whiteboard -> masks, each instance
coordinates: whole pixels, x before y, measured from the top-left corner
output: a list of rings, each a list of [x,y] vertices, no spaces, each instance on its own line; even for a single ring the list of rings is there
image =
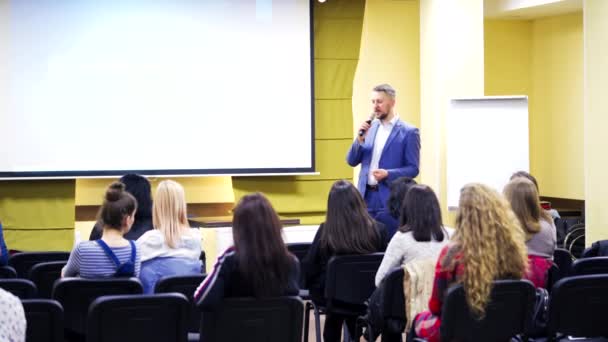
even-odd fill
[[[446,120],[447,188],[447,204],[449,209],[454,209],[458,207],[460,190],[465,184],[473,182],[483,183],[492,187],[501,192],[512,174],[517,171],[529,171],[529,136],[528,113],[528,98],[524,96],[512,96],[508,97],[489,97],[466,99],[452,99],[448,107]]]

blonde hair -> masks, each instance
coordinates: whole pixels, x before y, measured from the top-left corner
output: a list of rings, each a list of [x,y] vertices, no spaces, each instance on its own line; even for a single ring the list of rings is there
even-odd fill
[[[183,187],[177,182],[170,180],[166,180],[159,183],[153,203],[153,224],[154,228],[160,230],[163,234],[168,247],[175,248],[181,236],[182,230],[189,228],[187,217],[187,213],[185,195]]]
[[[521,279],[526,272],[527,264],[527,253],[522,230],[508,203],[499,193],[485,185],[474,183],[463,186],[460,194],[459,211],[456,218],[456,232],[454,238],[455,243],[452,248],[461,253],[464,271],[460,280],[464,287],[467,302],[471,312],[479,317],[483,317],[490,295],[493,281],[500,279]],[[454,267],[454,259],[445,261]]]
[[[535,234],[541,230],[540,219],[551,222],[549,214],[541,207],[537,189],[531,181],[525,178],[517,177],[510,181],[505,187],[503,192],[526,234],[526,240],[529,240]]]

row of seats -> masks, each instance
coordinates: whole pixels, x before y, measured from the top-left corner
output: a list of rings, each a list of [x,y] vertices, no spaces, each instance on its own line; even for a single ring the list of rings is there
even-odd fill
[[[344,311],[344,307],[333,303],[350,304],[348,313],[357,316],[363,315],[366,308],[363,304],[369,297],[374,289],[373,277],[382,259],[382,253],[364,256],[349,256],[334,258],[328,267],[327,285],[326,289],[327,305],[323,307],[317,307],[311,302],[306,302],[304,337],[308,341],[308,320],[309,312],[313,311],[315,315],[316,337],[320,342],[320,316],[328,310],[339,310]],[[190,300],[196,286],[201,283],[203,275],[192,277],[172,277],[159,282],[156,289],[156,293],[173,292],[183,293],[189,299],[188,332],[198,332],[200,325],[200,313]],[[78,300],[85,303],[79,307],[69,304],[62,306],[65,311],[65,325],[68,331],[83,335],[87,332],[86,325],[88,306],[97,297],[101,295],[124,293],[120,291],[104,290],[83,301],[86,295],[77,295]],[[607,266],[607,258],[594,258],[577,260],[574,264],[568,251],[556,250],[555,259],[560,271],[564,271],[563,276],[591,273],[585,265],[595,264],[600,260]],[[91,288],[81,284],[98,282],[97,280],[75,279],[62,279],[57,282],[55,291],[49,291],[49,296],[57,299],[62,304],[67,303],[65,297],[62,301],[62,293],[72,293],[77,294],[82,290],[91,292]],[[31,298],[36,296],[36,287],[31,281],[20,279],[20,283],[28,283],[30,290],[23,290],[22,298]],[[309,244],[289,245],[290,250],[300,258],[304,256]],[[402,306],[396,305],[397,309],[392,311],[392,320],[398,322],[400,326],[404,326],[405,318],[399,312],[403,313]],[[29,273],[24,267],[21,271],[32,276],[36,268],[44,269],[45,264],[61,263],[60,261],[34,265]],[[402,286],[392,294],[400,297],[396,301],[388,299],[388,303],[403,302],[403,290]],[[402,284],[403,275],[399,278],[398,269],[394,275],[390,274],[387,278],[394,278]],[[74,281],[80,284],[70,288],[68,285],[62,285]],[[113,282],[125,279],[107,279],[100,282]],[[140,291],[133,291],[140,297]],[[603,271],[594,266],[595,271]],[[69,290],[61,290],[64,286]],[[74,319],[81,322],[73,323]],[[191,336],[191,340],[199,340],[195,339]],[[559,276],[556,280],[563,277]]]

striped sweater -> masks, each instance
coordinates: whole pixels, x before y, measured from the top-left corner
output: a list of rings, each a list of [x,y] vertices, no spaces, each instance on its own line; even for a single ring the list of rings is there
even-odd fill
[[[64,276],[68,277],[79,276],[83,278],[106,278],[113,277],[116,271],[116,266],[110,258],[106,254],[96,241],[85,241],[78,244],[71,253],[67,264],[64,269]],[[131,246],[126,246],[122,247],[110,247],[121,263],[129,261],[131,257]],[[139,250],[136,250],[135,272],[134,276],[139,276],[141,265]]]

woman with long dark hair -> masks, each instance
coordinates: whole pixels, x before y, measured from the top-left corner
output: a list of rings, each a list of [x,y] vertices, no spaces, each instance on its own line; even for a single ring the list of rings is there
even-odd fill
[[[233,221],[233,232],[234,246],[227,249],[218,259],[213,270],[200,285],[195,292],[194,298],[198,305],[207,308],[217,307],[224,297],[251,297],[262,298],[289,295],[298,295],[299,264],[297,260],[287,249],[281,235],[282,227],[278,215],[264,195],[257,193],[242,197],[234,210]]]
[[[452,230],[448,231],[443,225],[439,202],[433,190],[425,185],[413,185],[405,196],[401,210],[402,214],[399,230],[390,241],[381,264],[377,272],[375,282],[377,287],[391,269],[405,264],[411,261],[423,259],[431,259],[436,260],[441,250],[448,243]]]
[[[382,224],[378,223],[369,215],[364,202],[358,190],[349,182],[341,180],[334,183],[329,193],[326,217],[326,221],[320,225],[309,251],[303,262],[303,268],[305,273],[306,283],[312,298],[317,303],[324,303],[325,275],[328,262],[331,257],[340,255],[366,254],[385,251],[386,245],[386,229]],[[340,341],[341,325],[345,320],[353,337],[354,331],[355,319],[347,316],[327,313],[323,336],[325,341]]]
[[[387,203],[387,207],[380,210],[375,216],[375,220],[385,225],[387,232],[387,237],[389,241],[395,234],[400,226],[400,218],[403,214],[402,205],[406,194],[411,187],[417,184],[416,181],[408,177],[400,177],[392,182],[390,185],[390,195]]]

